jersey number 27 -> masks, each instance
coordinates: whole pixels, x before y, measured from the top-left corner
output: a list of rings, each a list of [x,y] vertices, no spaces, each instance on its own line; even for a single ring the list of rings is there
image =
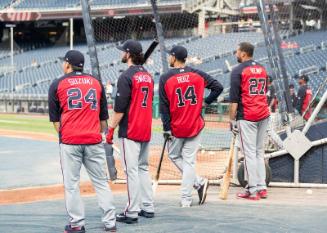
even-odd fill
[[[265,95],[266,93],[266,79],[264,78],[255,79],[257,78],[251,78],[249,81],[249,89],[250,95]],[[260,84],[262,85],[259,85]]]

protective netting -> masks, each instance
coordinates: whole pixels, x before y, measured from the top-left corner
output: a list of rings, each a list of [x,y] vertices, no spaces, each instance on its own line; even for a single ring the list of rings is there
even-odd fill
[[[319,92],[315,97],[319,98],[327,87],[318,88],[326,76],[326,68],[324,48],[325,8],[323,1],[317,1],[313,3],[309,1],[298,2],[290,1],[265,1],[227,1],[221,5],[214,1],[186,1],[181,5],[184,11],[164,13],[160,11],[162,3],[157,1],[165,40],[164,42],[167,48],[180,44],[186,47],[189,52],[188,65],[200,69],[209,73],[224,85],[225,89],[224,96],[228,95],[230,72],[237,64],[234,53],[239,43],[245,41],[255,44],[255,59],[264,65],[274,80],[271,85],[275,88],[277,108],[272,118],[271,128],[277,133],[285,130],[280,112],[286,110],[285,91],[289,92],[283,80],[283,68],[286,73],[289,84],[293,84],[295,95],[298,89],[298,76],[305,74],[310,77],[310,86],[314,93]],[[115,46],[130,38],[140,40],[145,50],[157,35],[153,14],[126,16],[114,15],[108,18],[93,18],[93,24],[102,78],[114,98],[116,80],[122,71],[126,69],[125,65],[120,63],[120,53]],[[203,111],[206,126],[202,133],[202,140],[198,158],[198,169],[201,174],[215,180],[222,171],[228,152],[231,135],[228,129],[227,104],[216,103]],[[161,125],[158,112],[158,97],[154,98],[154,122],[151,155],[151,167],[156,167],[163,143],[161,132]],[[157,84],[163,70],[161,56],[158,48],[146,64],[146,68],[152,73]],[[262,29],[257,7],[259,3],[264,5],[267,22],[272,38],[267,40],[268,36]],[[167,179],[179,179],[179,173],[168,160],[164,160],[164,173]],[[292,119],[291,126],[295,128],[304,124],[301,115],[295,114]],[[271,147],[276,149],[275,143],[268,140],[266,150]],[[283,53],[285,62],[281,65],[279,51]],[[279,45],[275,42],[280,37]],[[149,0],[146,4],[151,7]],[[207,6],[204,11],[202,6]],[[95,7],[91,5],[91,9]]]
[[[94,36],[96,41],[97,50],[102,81],[104,82],[111,101],[114,102],[116,82],[120,74],[127,68],[126,64],[121,64],[121,51],[116,49],[116,45],[123,43],[126,39],[132,39],[139,40],[142,44],[145,51],[152,41],[157,37],[156,26],[153,15],[148,15],[139,15],[122,17],[98,18],[93,19]],[[222,174],[229,148],[230,140],[231,135],[228,128],[226,112],[226,105],[216,103],[203,109],[203,115],[206,122],[206,126],[202,132],[202,138],[197,159],[197,169],[199,174],[212,180],[217,180],[218,176]],[[203,64],[202,59],[208,59],[207,52],[211,53],[212,58],[214,54],[222,53],[219,50],[211,52],[208,46],[213,45],[216,38],[211,38],[206,42],[201,40],[198,30],[198,18],[197,14],[177,12],[173,13],[166,13],[160,14],[160,19],[163,26],[163,34],[165,38],[165,44],[166,48],[170,48],[176,44],[183,45],[189,49],[190,55],[189,63],[193,66],[196,64]],[[154,77],[156,93],[155,92],[153,107],[153,125],[150,155],[150,168],[153,175],[157,167],[163,145],[162,126],[159,114],[159,101],[157,91],[159,78],[163,71],[159,46],[149,59],[145,66]],[[166,150],[162,166],[161,179],[166,180],[180,180],[181,175],[172,162],[168,159]],[[118,177],[124,179],[125,175],[118,164],[119,172]],[[160,11],[161,7],[160,2],[158,5]],[[237,36],[233,35],[234,41]],[[91,5],[91,9],[96,6]],[[220,44],[218,47],[223,48]],[[204,71],[211,71],[207,69]]]

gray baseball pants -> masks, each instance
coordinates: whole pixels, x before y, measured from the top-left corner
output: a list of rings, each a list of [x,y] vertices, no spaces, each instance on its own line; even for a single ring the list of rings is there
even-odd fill
[[[67,212],[69,216],[69,223],[72,227],[85,226],[85,218],[84,207],[81,199],[79,186],[80,182],[80,172],[82,164],[84,165],[91,180],[97,196],[99,206],[103,213],[102,221],[106,227],[111,227],[115,225],[116,221],[115,212],[115,208],[113,204],[113,196],[108,184],[108,180],[106,170],[106,161],[104,148],[102,143],[94,145],[74,145],[60,144],[60,156],[63,179],[65,190],[65,203]]]
[[[260,190],[267,188],[265,180],[266,176],[266,172],[264,158],[264,141],[267,133],[267,129],[269,122],[269,118],[256,122],[253,122],[244,120],[240,120],[237,122],[238,124],[240,140],[240,147],[242,152],[244,156],[245,174],[249,183],[247,188],[250,193],[254,193]]]
[[[204,179],[196,174],[195,166],[197,153],[200,145],[201,136],[200,134],[192,138],[177,138],[173,137],[172,140],[168,141],[168,149],[169,157],[182,174],[181,195],[181,205],[188,205],[192,203],[192,192],[193,188],[198,189],[204,183]]]
[[[148,157],[149,157],[149,142],[138,142],[125,138],[120,138],[121,154],[123,167],[126,175],[128,200],[125,210],[125,215],[129,217],[136,218],[138,217],[138,213],[141,209],[147,212],[154,212],[154,207],[152,186],[152,182],[149,171]]]

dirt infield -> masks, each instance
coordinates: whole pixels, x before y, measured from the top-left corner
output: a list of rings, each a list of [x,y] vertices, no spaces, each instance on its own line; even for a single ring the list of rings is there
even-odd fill
[[[55,200],[64,198],[64,189],[63,185],[53,185],[51,186],[37,187],[23,188],[19,189],[7,190],[0,191],[0,205],[7,204],[27,203],[36,201],[49,200]],[[84,182],[80,184],[80,191],[82,196],[87,196],[94,195],[95,192],[90,182]],[[110,186],[113,192],[119,193],[125,191],[126,189],[125,185],[121,184],[111,184]]]
[[[0,129],[0,136],[7,137],[17,138],[26,139],[37,140],[42,141],[46,141],[57,142],[58,140],[58,138],[54,135],[45,133],[31,132],[22,131],[10,130]]]

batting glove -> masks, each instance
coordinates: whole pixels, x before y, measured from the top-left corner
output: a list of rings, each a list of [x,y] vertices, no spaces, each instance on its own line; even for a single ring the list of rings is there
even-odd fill
[[[106,142],[109,144],[113,144],[113,142],[114,130],[116,129],[109,127],[106,134]]]
[[[230,129],[232,133],[236,136],[239,132],[239,130],[237,126],[237,124],[235,120],[231,120],[230,123]]]
[[[165,140],[171,140],[172,139],[172,135],[171,131],[164,131],[163,134]]]

